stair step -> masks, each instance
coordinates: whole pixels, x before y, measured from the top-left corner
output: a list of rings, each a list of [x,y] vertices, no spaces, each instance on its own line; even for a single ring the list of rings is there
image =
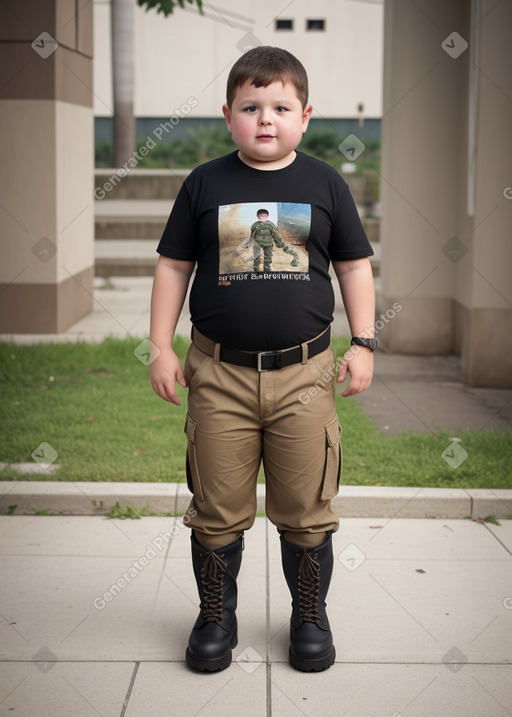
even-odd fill
[[[131,239],[127,241],[117,239],[111,240],[95,240],[95,276],[106,278],[114,276],[153,276],[158,255],[156,249],[159,241],[151,239]]]
[[[95,276],[103,278],[119,277],[150,276],[154,276],[156,257],[154,260],[144,259],[97,259],[95,262]]]
[[[139,240],[143,239],[154,240],[159,240],[165,227],[166,220],[160,220],[126,221],[121,221],[103,222],[95,221],[95,238],[98,240],[107,240],[111,239],[118,240]]]
[[[96,200],[95,205],[95,239],[160,239],[173,204],[173,200],[118,200],[100,201]]]
[[[150,169],[134,169],[123,177],[118,176],[116,169],[95,169],[95,196],[103,201],[128,200],[132,201],[145,200],[171,200],[175,198],[184,181],[189,174],[191,170],[187,169],[180,170]]]
[[[380,218],[370,217],[362,217],[362,223],[368,238],[372,244],[380,242]]]
[[[374,251],[374,255],[370,257],[370,262],[374,278],[380,277],[381,261],[381,245],[379,241],[370,241],[371,244]]]
[[[158,243],[158,239],[131,239],[127,240],[125,236],[121,239],[99,239],[95,241],[95,276],[106,278],[112,276],[152,276],[158,256],[156,250]],[[380,265],[381,247],[379,243],[373,243],[374,254],[370,259],[374,278],[380,277]]]

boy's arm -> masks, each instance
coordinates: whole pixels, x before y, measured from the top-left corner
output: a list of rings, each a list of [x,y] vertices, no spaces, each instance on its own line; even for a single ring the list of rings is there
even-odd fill
[[[332,261],[333,267],[337,276],[352,336],[359,336],[372,339],[374,335],[375,299],[373,277],[369,259],[365,257],[360,259],[345,261]],[[337,381],[341,383],[347,378],[347,371],[351,376],[349,385],[341,395],[345,397],[362,392],[370,385],[373,374],[373,352],[366,347],[352,346],[345,355],[339,370]]]
[[[150,340],[157,347],[156,356],[150,363],[150,376],[153,389],[161,398],[180,406],[176,391],[176,380],[182,387],[186,386],[183,370],[179,360],[172,348],[174,334],[185,299],[190,278],[196,262],[176,260],[160,255],[156,266],[152,292],[151,305]]]

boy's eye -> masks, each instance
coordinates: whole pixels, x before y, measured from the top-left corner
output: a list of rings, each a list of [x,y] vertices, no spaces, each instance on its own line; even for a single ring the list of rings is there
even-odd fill
[[[243,109],[244,112],[250,113],[254,113],[258,111],[257,107],[253,105],[252,105]],[[282,106],[278,106],[275,110],[279,113],[283,113],[288,111],[288,108]]]

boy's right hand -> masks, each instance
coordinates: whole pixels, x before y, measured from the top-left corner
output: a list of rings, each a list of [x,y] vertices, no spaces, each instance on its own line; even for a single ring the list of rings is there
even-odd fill
[[[176,388],[176,381],[184,388],[187,386],[181,364],[177,355],[171,348],[160,352],[159,356],[152,361],[150,365],[150,378],[153,390],[159,397],[176,405],[180,405],[180,401],[177,395]]]

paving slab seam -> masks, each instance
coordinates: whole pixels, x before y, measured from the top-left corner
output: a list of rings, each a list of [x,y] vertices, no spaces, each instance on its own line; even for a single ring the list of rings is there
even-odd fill
[[[128,707],[129,702],[134,685],[141,662],[137,661],[134,666],[130,681],[125,698],[121,712],[119,717],[124,717],[125,714]]]
[[[484,525],[487,530],[491,535],[505,550],[508,554],[512,556],[512,550],[508,547],[507,546],[495,532],[491,530],[488,524],[484,523]]]
[[[470,516],[473,517],[474,504],[472,495],[466,490],[464,490],[470,501]]]

